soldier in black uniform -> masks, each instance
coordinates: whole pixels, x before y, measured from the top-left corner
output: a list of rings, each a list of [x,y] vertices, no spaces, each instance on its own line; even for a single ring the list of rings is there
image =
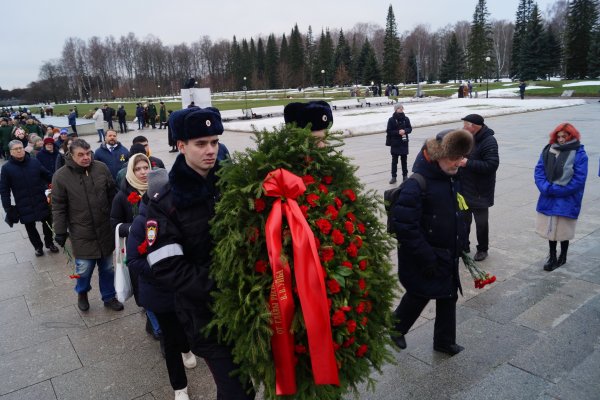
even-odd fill
[[[193,353],[204,358],[217,384],[217,399],[254,399],[251,382],[241,382],[237,376],[229,376],[237,367],[233,361],[230,348],[218,342],[214,334],[206,337],[203,330],[213,317],[210,307],[211,293],[217,287],[209,277],[212,243],[209,231],[209,221],[214,215],[214,209],[218,196],[216,185],[216,176],[219,136],[224,131],[218,109],[193,107],[172,113],[169,121],[171,130],[180,152],[169,174],[169,183],[154,193],[148,193],[149,199],[146,226],[146,237],[148,244],[148,262],[157,280],[175,292],[175,306],[177,315],[185,329]]]

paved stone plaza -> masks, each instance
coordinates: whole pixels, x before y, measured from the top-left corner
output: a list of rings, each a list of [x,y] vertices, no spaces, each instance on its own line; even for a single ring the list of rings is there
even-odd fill
[[[598,176],[600,103],[591,101],[585,105],[559,109],[488,118],[485,123],[496,131],[501,160],[496,189],[496,205],[490,209],[490,256],[481,266],[498,276],[498,281],[485,290],[475,290],[466,271],[462,275],[464,297],[459,299],[457,341],[467,349],[453,358],[432,351],[432,335],[435,306],[432,302],[407,336],[408,349],[394,353],[397,365],[386,365],[381,375],[373,374],[379,382],[374,393],[361,389],[360,399],[544,399],[600,400],[600,180]],[[2,222],[0,226],[0,400],[101,399],[173,399],[159,345],[144,330],[145,316],[131,298],[122,312],[107,311],[102,305],[94,277],[89,312],[80,312],[62,253],[36,258],[22,224],[12,229]],[[535,207],[538,193],[533,181],[533,169],[552,129],[562,121],[572,122],[580,131],[589,159],[589,170],[582,211],[566,265],[550,273],[541,270],[548,244],[534,233]],[[381,192],[388,187],[390,158],[383,134],[347,138],[344,152],[359,166],[358,174],[367,188]],[[216,399],[216,391],[205,363],[199,362],[198,367],[188,372],[191,399]],[[166,130],[143,130],[150,141],[153,154],[170,166],[175,158],[167,145]],[[445,128],[463,126],[459,122],[415,129],[411,137],[411,164],[424,139]],[[253,144],[249,134],[226,132],[221,139],[233,152]],[[128,148],[137,131],[119,137]]]

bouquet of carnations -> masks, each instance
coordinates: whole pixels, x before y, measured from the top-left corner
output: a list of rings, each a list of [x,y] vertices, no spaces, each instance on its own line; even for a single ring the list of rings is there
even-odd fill
[[[391,309],[397,284],[389,257],[394,244],[377,216],[382,209],[381,199],[373,192],[365,192],[355,175],[356,169],[339,150],[341,139],[335,133],[327,136],[328,146],[320,147],[310,131],[286,125],[273,131],[255,132],[257,148],[238,153],[220,171],[220,187],[222,194],[212,224],[212,235],[216,242],[211,273],[219,288],[215,296],[213,329],[217,329],[222,339],[233,346],[233,354],[243,376],[250,377],[256,386],[263,386],[265,399],[281,398],[332,400],[357,389],[357,383],[366,382],[372,389],[374,382],[370,376],[373,369],[379,370],[384,363],[393,361],[389,349],[392,320]]]
[[[472,277],[474,281],[475,288],[480,289],[496,281],[496,276],[492,275],[481,268],[467,253],[463,252],[461,258],[462,256],[463,263],[469,272]]]

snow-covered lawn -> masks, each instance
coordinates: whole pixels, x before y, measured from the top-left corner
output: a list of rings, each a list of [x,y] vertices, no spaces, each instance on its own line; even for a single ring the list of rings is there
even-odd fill
[[[600,81],[584,81],[580,82],[575,82],[561,85],[564,87],[569,87],[588,86],[600,86]]]

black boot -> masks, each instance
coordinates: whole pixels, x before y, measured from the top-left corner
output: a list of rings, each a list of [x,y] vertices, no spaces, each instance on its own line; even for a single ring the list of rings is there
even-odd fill
[[[561,252],[559,257],[557,261],[557,267],[559,267],[565,264],[567,259],[567,254],[569,245],[569,241],[565,241],[561,241]]]
[[[550,248],[547,262],[544,264],[543,269],[546,271],[552,271],[558,267],[558,261],[556,255],[556,241],[549,241]]]

